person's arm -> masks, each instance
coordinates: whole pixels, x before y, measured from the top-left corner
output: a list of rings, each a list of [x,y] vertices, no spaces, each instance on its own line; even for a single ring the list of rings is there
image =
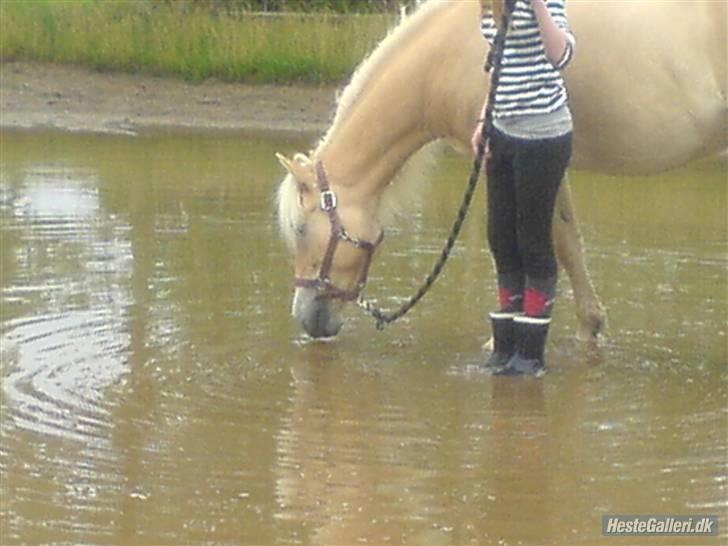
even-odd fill
[[[547,5],[546,0],[530,0],[538,22],[547,58],[558,69],[564,68],[570,61],[575,43],[574,37],[569,30],[565,19],[565,15],[561,16],[561,26],[552,15]]]
[[[495,36],[498,30],[495,17],[496,12],[501,16],[503,7],[502,4],[503,0],[481,0],[481,32],[492,48]],[[477,148],[482,139],[483,126],[485,119],[485,114],[487,107],[487,99],[483,104],[471,137],[471,145],[474,154],[477,154]]]

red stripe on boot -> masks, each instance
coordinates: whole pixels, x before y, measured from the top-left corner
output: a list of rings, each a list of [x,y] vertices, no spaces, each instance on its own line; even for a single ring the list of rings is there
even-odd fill
[[[547,308],[550,303],[549,297],[544,293],[534,288],[526,288],[524,296],[524,311],[527,316],[535,317],[544,316],[548,310]]]
[[[513,297],[512,291],[507,288],[499,287],[498,291],[500,307],[501,310],[504,310],[508,308],[510,304]]]

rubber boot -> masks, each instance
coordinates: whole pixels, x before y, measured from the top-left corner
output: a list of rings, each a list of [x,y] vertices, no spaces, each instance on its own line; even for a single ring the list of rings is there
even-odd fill
[[[551,319],[526,316],[520,316],[513,319],[513,329],[516,339],[516,349],[514,354],[500,371],[493,372],[497,375],[505,375],[509,376],[524,375],[539,377],[543,376],[546,372],[544,361],[544,350]]]
[[[516,339],[514,329],[514,318],[518,314],[507,312],[491,312],[490,316],[492,327],[492,332],[494,343],[493,352],[485,363],[484,367],[496,372],[504,368],[515,352],[516,344]]]

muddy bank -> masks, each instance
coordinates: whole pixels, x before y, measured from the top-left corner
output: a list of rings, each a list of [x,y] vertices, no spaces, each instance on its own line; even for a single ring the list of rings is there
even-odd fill
[[[153,129],[187,128],[204,130],[277,131],[312,133],[324,131],[332,117],[335,103],[335,87],[291,87],[226,83],[215,81],[193,84],[171,78],[113,73],[101,73],[78,67],[20,62],[0,63],[0,129],[19,129],[50,128],[60,130],[133,134]]]

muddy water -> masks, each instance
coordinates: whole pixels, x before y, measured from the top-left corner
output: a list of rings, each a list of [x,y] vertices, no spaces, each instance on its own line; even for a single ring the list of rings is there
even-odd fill
[[[574,342],[573,299],[564,279],[547,358],[552,372],[541,381],[491,378],[477,370],[489,332],[484,313],[492,306],[493,276],[482,233],[482,196],[441,283],[405,321],[381,333],[354,310],[337,342],[311,344],[289,319],[289,257],[276,235],[271,195],[281,173],[272,152],[306,148],[311,142],[260,136],[167,134],[129,137],[2,133],[0,167],[1,314],[0,323],[0,542],[5,545],[48,544],[382,545],[603,544],[601,517],[605,513],[720,514],[722,537],[693,542],[718,545],[728,537],[728,442],[726,165],[711,161],[651,179],[613,179],[576,174],[573,186],[594,279],[609,310],[609,337],[599,349]],[[394,304],[418,283],[439,251],[460,196],[468,164],[445,154],[407,220],[388,234],[384,252],[372,271],[369,294],[385,304]],[[687,539],[658,539],[660,544],[683,544]],[[620,544],[644,544],[644,539],[617,539]]]

